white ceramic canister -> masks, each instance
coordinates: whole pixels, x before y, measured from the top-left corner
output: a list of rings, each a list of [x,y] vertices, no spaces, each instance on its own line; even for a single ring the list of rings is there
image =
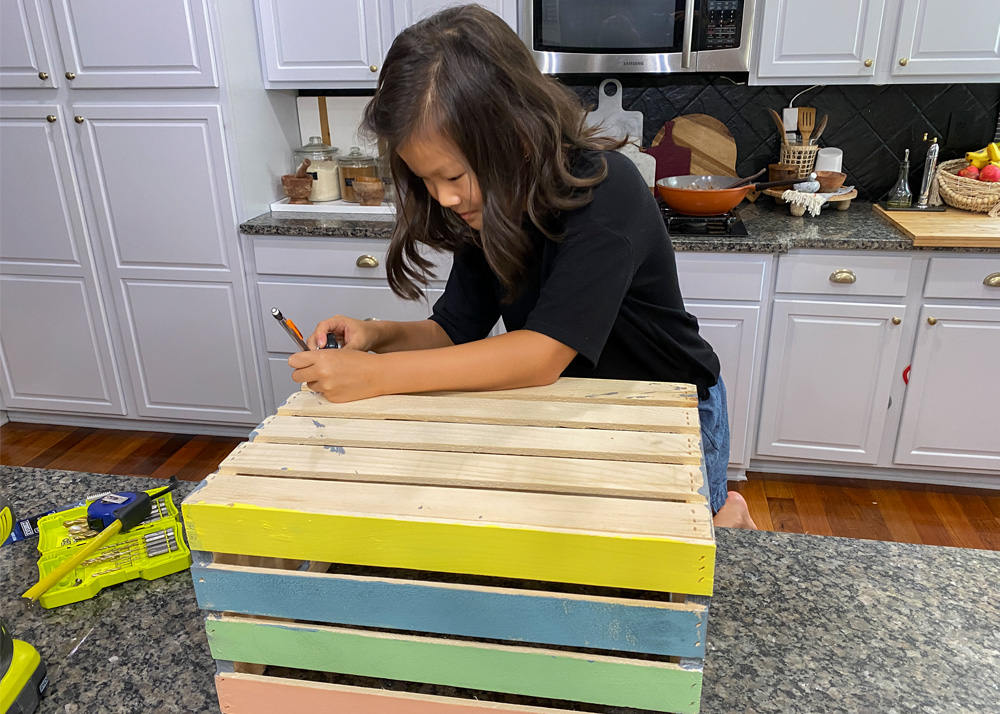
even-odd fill
[[[816,159],[814,169],[816,171],[825,171],[842,172],[843,150],[833,147],[819,149]]]

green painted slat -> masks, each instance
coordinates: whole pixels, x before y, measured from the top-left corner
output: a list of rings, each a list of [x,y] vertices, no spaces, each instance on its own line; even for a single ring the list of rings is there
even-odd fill
[[[207,631],[213,658],[437,684],[573,701],[641,708],[685,714],[695,714],[699,711],[702,672],[666,663],[584,655],[561,651],[496,646],[480,643],[404,636],[250,619],[208,618]]]

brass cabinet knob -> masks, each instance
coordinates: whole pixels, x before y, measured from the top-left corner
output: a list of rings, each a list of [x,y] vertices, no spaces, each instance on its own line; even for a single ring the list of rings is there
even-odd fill
[[[56,115],[51,115],[51,114],[46,116],[46,120],[50,123],[53,123],[57,121],[57,119]]]
[[[891,321],[893,325],[897,325],[901,324],[901,318],[897,316],[894,316],[891,320]]]
[[[69,72],[69,71],[65,73],[65,76],[67,80],[73,80],[76,78],[76,74],[73,72]]]
[[[899,61],[900,66],[906,66],[908,63],[908,58],[903,57]]]
[[[379,262],[377,258],[371,255],[366,254],[357,258],[356,262],[356,266],[360,268],[373,269],[379,267]]]
[[[927,323],[932,326],[936,324],[937,323],[937,319],[933,317],[928,317],[927,319]]]
[[[372,73],[376,73],[378,70],[378,66],[373,64],[369,66],[369,68]]]
[[[39,79],[43,81],[48,80],[49,78],[49,73],[42,71],[41,70],[38,74]]]
[[[80,124],[84,123],[85,119],[83,116],[78,115],[74,117],[74,121],[79,124]]]
[[[990,287],[1000,288],[1000,272],[995,272],[990,274],[984,278],[983,283],[985,286]]]
[[[873,59],[869,58],[864,61],[864,65],[866,68],[870,68],[874,65]]]
[[[856,275],[850,269],[837,269],[829,277],[830,282],[845,284],[851,284],[856,282]]]

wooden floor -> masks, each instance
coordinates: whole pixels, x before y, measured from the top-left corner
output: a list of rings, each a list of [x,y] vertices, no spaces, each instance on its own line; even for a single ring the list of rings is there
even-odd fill
[[[1000,492],[853,479],[827,478],[751,473],[748,480],[731,486],[744,495],[757,526],[765,530],[973,548],[1000,550]],[[182,480],[198,481],[214,471],[222,459],[243,439],[226,437],[198,436],[9,423],[0,427],[0,464],[112,474],[166,478],[175,474]]]

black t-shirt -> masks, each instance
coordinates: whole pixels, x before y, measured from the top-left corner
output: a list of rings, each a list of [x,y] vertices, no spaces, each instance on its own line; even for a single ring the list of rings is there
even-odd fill
[[[591,174],[602,155],[608,164],[608,177],[593,189],[593,199],[588,205],[561,215],[563,238],[553,242],[531,226],[536,251],[528,265],[525,286],[512,303],[502,304],[504,291],[480,248],[468,243],[456,253],[446,289],[434,306],[431,319],[438,323],[456,345],[484,338],[501,316],[507,331],[526,329],[544,334],[579,352],[562,376],[695,383],[703,398],[718,379],[720,364],[711,346],[699,335],[697,319],[685,311],[678,282],[674,252],[656,202],[633,162],[617,152],[586,152],[573,163],[576,176]]]

